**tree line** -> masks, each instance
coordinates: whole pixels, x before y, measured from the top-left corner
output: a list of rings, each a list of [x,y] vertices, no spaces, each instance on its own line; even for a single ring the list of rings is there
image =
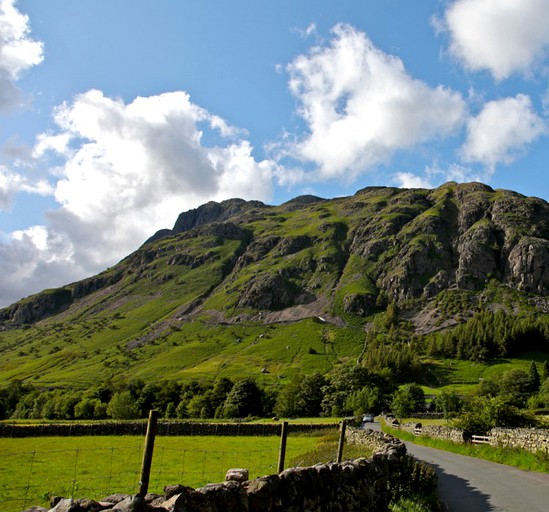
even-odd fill
[[[0,418],[68,420],[77,419],[129,419],[146,417],[150,409],[157,409],[163,417],[185,419],[237,418],[279,416],[286,417],[303,417],[359,415],[368,412],[378,412],[389,407],[394,393],[400,383],[388,367],[374,372],[363,365],[350,364],[341,367],[328,376],[317,373],[310,375],[297,375],[284,387],[279,390],[260,386],[252,377],[233,381],[227,377],[211,381],[194,379],[188,382],[166,380],[155,383],[147,383],[140,378],[123,383],[106,382],[82,391],[72,391],[64,389],[43,390],[24,382],[12,381],[7,387],[0,390]]]
[[[432,356],[481,361],[502,357],[510,357],[529,350],[549,351],[549,322],[546,316],[536,315],[519,316],[508,314],[502,310],[494,312],[490,311],[483,311],[475,313],[468,321],[452,329],[427,335],[423,338],[427,354]]]

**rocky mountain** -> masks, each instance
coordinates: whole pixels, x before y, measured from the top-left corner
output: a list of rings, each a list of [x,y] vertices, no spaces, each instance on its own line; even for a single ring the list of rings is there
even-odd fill
[[[31,296],[0,311],[0,380],[27,379],[41,387],[88,386],[100,379],[176,379],[257,376],[267,385],[277,386],[279,378],[289,378],[300,373],[329,372],[344,362],[370,357],[368,347],[373,337],[377,347],[394,344],[398,354],[411,338],[433,344],[421,336],[449,333],[451,342],[454,330],[472,322],[480,311],[516,318],[544,320],[549,312],[549,203],[478,183],[448,183],[434,190],[369,187],[350,197],[328,199],[305,195],[278,206],[236,199],[206,205],[181,214],[172,228],[159,231],[120,263],[94,277]]]
[[[480,183],[448,183],[434,190],[372,187],[358,191],[354,196],[327,200],[312,196],[302,196],[279,206],[268,206],[258,201],[229,200],[219,203],[211,202],[180,215],[172,229],[159,231],[139,249],[114,267],[94,277],[30,297],[0,311],[0,322],[6,327],[35,323],[45,318],[88,307],[90,302],[97,302],[92,311],[115,310],[139,297],[169,295],[172,306],[172,320],[201,315],[220,322],[254,320],[266,323],[318,316],[340,324],[369,316],[394,301],[407,311],[419,330],[438,329],[442,321],[437,316],[437,303],[450,294],[467,296],[468,306],[455,316],[467,315],[468,308],[483,301],[495,308],[502,295],[517,294],[521,301],[546,311],[549,286],[549,204],[541,199],[528,197],[506,190],[494,190]]]

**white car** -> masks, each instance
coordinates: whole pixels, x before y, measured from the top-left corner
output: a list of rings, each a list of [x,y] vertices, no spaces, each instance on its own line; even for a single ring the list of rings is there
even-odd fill
[[[362,422],[374,422],[374,415],[372,414],[364,414],[362,418]]]

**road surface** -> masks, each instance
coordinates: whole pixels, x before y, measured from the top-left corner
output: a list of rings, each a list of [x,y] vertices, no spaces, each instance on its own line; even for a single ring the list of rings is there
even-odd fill
[[[524,471],[512,467],[422,446],[406,442],[408,452],[435,467],[439,481],[439,497],[444,511],[455,512],[489,512],[493,511],[526,512],[549,512],[549,474]]]

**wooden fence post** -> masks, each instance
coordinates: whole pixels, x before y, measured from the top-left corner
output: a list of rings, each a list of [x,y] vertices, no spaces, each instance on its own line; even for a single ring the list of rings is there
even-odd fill
[[[337,462],[337,463],[341,463],[342,461],[343,451],[345,438],[346,426],[346,421],[344,418],[341,423],[340,430],[340,436],[338,445]]]
[[[153,455],[157,421],[158,415],[158,411],[154,410],[151,410],[149,416],[145,440],[140,481],[138,494],[143,497],[147,494]]]
[[[286,421],[282,423],[281,436],[279,453],[278,466],[278,473],[281,473],[284,469],[285,456],[287,440],[288,430],[288,422]]]

